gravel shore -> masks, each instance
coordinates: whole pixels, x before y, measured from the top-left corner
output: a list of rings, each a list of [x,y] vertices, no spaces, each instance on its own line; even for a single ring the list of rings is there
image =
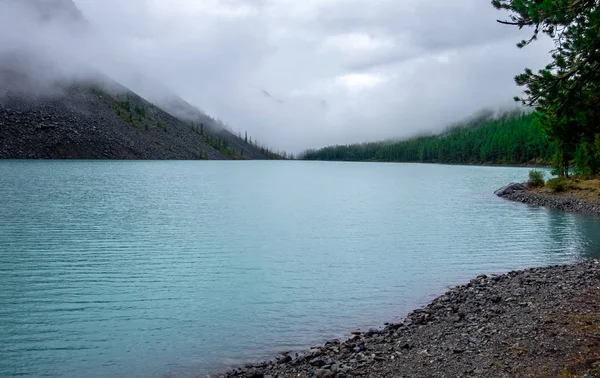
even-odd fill
[[[462,286],[455,287],[434,300],[425,307],[411,312],[401,324],[386,324],[384,328],[352,333],[347,340],[333,340],[300,353],[282,353],[272,360],[234,369],[218,377],[274,378],[279,377],[325,378],[370,377],[600,377],[600,261],[583,261],[569,265],[534,268],[491,276],[481,275]],[[523,184],[511,184],[495,192],[499,197],[532,205],[600,216],[600,204],[569,197],[531,191]]]
[[[424,308],[411,312],[402,323],[387,325],[381,329],[353,333],[346,341],[332,340],[321,346],[299,353],[282,353],[272,360],[235,369],[219,377],[318,377],[395,377],[600,377],[600,261],[585,261],[570,265],[534,268],[491,276],[481,275],[464,285],[452,289],[434,300]]]
[[[498,190],[495,194],[502,198],[535,206],[541,206],[569,212],[573,212],[596,216],[600,216],[600,202],[589,201],[573,197],[568,193],[562,193],[558,194],[550,193],[541,193],[528,189],[525,184],[516,183],[507,186]]]

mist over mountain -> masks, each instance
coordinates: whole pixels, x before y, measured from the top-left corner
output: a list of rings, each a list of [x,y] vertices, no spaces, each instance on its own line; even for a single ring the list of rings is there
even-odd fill
[[[82,24],[86,23],[85,19],[80,11],[72,0],[0,0],[4,3],[3,6],[7,8],[20,9],[23,11],[30,13],[30,17],[35,18],[39,21],[78,22]]]
[[[222,124],[180,98],[163,85],[139,74],[118,55],[105,54],[104,43],[71,0],[0,0],[0,158],[113,158],[136,159],[261,159],[278,156],[256,143],[248,143],[224,128]],[[111,76],[115,72],[129,72],[129,75]],[[136,84],[136,88],[127,88],[128,82]]]
[[[497,23],[498,14],[487,1],[464,0],[458,9],[441,0],[395,2],[388,0],[347,0],[296,2],[273,0],[260,1],[114,0],[34,1],[0,0],[3,8],[0,17],[0,54],[26,47],[53,64],[52,69],[34,70],[39,93],[46,91],[57,75],[70,78],[106,76],[164,109],[182,115],[195,114],[218,129],[225,124],[237,135],[247,133],[267,146],[293,152],[326,145],[401,138],[438,131],[485,108],[502,109],[513,104],[511,99],[521,92],[511,79],[525,67],[543,67],[547,62],[551,42],[543,39],[526,49],[517,50],[514,43],[529,36],[529,31],[513,30]],[[36,16],[26,15],[26,8],[37,12]]]

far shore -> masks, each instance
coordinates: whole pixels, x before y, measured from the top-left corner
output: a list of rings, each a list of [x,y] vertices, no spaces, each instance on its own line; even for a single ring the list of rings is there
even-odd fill
[[[551,168],[551,165],[546,163],[540,164],[527,163],[523,164],[507,164],[485,163],[461,163],[439,162],[430,162],[408,161],[397,161],[375,160],[311,160],[295,159],[301,161],[326,162],[351,163],[379,163],[402,164],[416,164],[439,165],[462,166],[471,166],[494,167],[501,167],[524,168]]]

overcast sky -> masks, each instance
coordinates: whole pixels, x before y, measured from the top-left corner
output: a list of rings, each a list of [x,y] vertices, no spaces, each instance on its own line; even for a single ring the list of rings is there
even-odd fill
[[[487,0],[140,0],[73,0],[102,39],[96,47],[130,70],[156,79],[194,105],[229,124],[236,131],[244,131],[270,146],[295,152],[311,147],[413,135],[420,132],[437,130],[487,107],[495,108],[513,106],[512,97],[521,93],[512,78],[526,66],[539,68],[548,62],[549,41],[541,41],[520,51],[515,44],[532,31],[522,32],[494,21],[507,15],[495,10]]]

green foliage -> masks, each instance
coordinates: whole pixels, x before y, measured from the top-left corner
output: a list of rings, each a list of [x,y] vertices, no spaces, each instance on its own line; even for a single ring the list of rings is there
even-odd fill
[[[509,20],[499,22],[520,28],[529,27],[534,29],[531,39],[519,42],[518,47],[523,48],[538,38],[539,33],[547,34],[554,42],[550,63],[536,72],[528,68],[522,73],[516,76],[515,80],[518,85],[525,87],[523,97],[515,99],[528,106],[536,107],[540,115],[540,122],[547,135],[555,142],[560,154],[554,165],[559,175],[568,176],[570,162],[574,157],[576,169],[587,176],[600,174],[600,159],[596,154],[596,143],[600,128],[600,2],[596,0],[493,0],[492,4],[498,9],[510,11]]]
[[[439,135],[423,136],[397,142],[376,142],[343,146],[332,146],[317,150],[306,151],[301,158],[309,160],[372,161],[424,162],[431,163],[460,163],[521,164],[531,162],[549,162],[555,151],[556,147],[549,144],[547,138],[540,131],[537,117],[533,114],[507,114],[497,119],[493,119],[489,115],[458,125]]]
[[[543,187],[545,184],[545,172],[543,171],[532,169],[529,173],[528,185],[531,187]]]
[[[574,165],[576,174],[583,179],[590,179],[596,176],[600,171],[600,134],[597,134],[593,142],[583,142],[578,145],[575,152]]]
[[[563,192],[573,188],[574,186],[572,182],[568,178],[564,176],[561,176],[556,178],[548,180],[546,184],[547,187],[551,189],[555,192]]]
[[[214,136],[209,134],[203,134],[203,138],[205,142],[217,150],[225,154],[233,157],[237,156],[236,151],[229,147],[228,141],[218,136]]]
[[[544,176],[545,178],[545,172],[538,170],[533,170],[529,171],[529,176],[528,185],[531,187],[543,187],[545,184]]]
[[[144,107],[141,107],[137,105],[134,108],[135,113],[136,113],[141,117],[139,118],[144,118],[146,115],[146,111]]]
[[[120,107],[129,112],[131,108],[131,104],[129,100],[130,99],[127,99],[123,101],[119,101],[118,104]]]
[[[552,159],[552,169],[551,174],[554,176],[560,176],[565,175],[565,173],[563,167],[563,154],[561,150],[557,149],[556,149],[553,154]],[[568,176],[568,171],[567,174]]]
[[[120,108],[116,108],[115,111],[116,115],[121,118],[125,122],[133,124],[133,120],[132,114],[126,111],[122,111]]]

